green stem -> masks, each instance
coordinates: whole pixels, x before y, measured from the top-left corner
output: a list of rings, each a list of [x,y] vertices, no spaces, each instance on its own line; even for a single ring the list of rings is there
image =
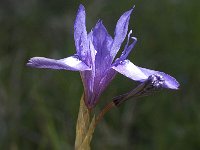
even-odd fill
[[[75,150],[90,150],[90,145],[92,138],[93,133],[95,128],[94,125],[95,121],[95,115],[92,120],[91,122],[90,119],[90,111],[86,106],[84,101],[84,97],[83,95],[80,101],[80,106],[78,116],[76,127],[76,133],[75,146]]]

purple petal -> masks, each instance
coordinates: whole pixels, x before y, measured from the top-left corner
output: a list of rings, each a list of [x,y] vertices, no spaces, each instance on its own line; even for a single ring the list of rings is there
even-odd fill
[[[128,56],[131,51],[135,45],[137,41],[137,38],[136,37],[132,37],[130,38],[134,41],[129,45],[129,40],[132,33],[132,30],[131,30],[128,35],[127,43],[126,44],[123,52],[122,53],[121,57],[120,55],[120,60],[125,60]]]
[[[81,76],[84,87],[84,93],[85,99],[84,97],[85,103],[86,104],[88,108],[92,108],[92,105],[91,107],[90,103],[94,94],[94,88],[95,72],[95,60],[96,50],[95,50],[93,45],[92,42],[92,36],[93,32],[91,31],[88,36],[89,41],[89,45],[91,53],[91,68],[93,68],[89,71],[83,71],[81,72]]]
[[[97,81],[99,79],[98,83],[102,77],[103,76],[104,76],[106,71],[110,68],[112,61],[112,57],[110,55],[110,48],[112,41],[113,41],[111,37],[108,33],[106,29],[101,21],[99,21],[96,25],[94,29],[93,30],[93,38],[92,42],[94,46],[94,48],[97,52],[95,58],[95,65],[96,71],[95,76],[97,77]]]
[[[177,80],[173,77],[163,72],[156,71],[140,67],[137,67],[147,76],[149,76],[155,74],[160,75],[164,78],[165,82],[165,86],[164,84],[165,88],[175,89],[178,89],[179,85],[180,85]]]
[[[58,69],[62,69],[66,70],[79,71],[90,70],[90,68],[83,62],[74,56],[72,56],[70,57],[58,60],[42,57],[35,57],[31,58],[27,64],[27,66],[33,67],[36,68],[41,68]]]
[[[95,75],[95,60],[96,50],[95,50],[91,40],[92,36],[92,32],[91,32],[88,37],[89,37],[89,42],[91,54],[91,70],[89,71],[85,71],[81,72],[81,75],[85,89],[85,91],[89,91],[93,92],[94,85]]]
[[[86,26],[86,21],[85,23],[86,18],[85,9],[83,5],[80,5],[78,10],[76,19],[74,25],[74,36],[75,44],[78,56],[81,57],[82,60],[89,65],[89,62],[87,61],[88,55],[89,52],[87,51],[89,50],[88,47],[89,43],[88,45],[87,35]]]
[[[112,81],[116,74],[117,73],[114,69],[110,68],[110,69],[106,71],[106,73],[102,77],[99,83],[98,82],[98,86],[94,87],[94,92],[97,93],[98,93],[97,96],[95,103],[99,100],[98,99],[103,91],[104,91],[111,81]]]
[[[129,78],[133,79],[131,80],[139,81],[144,80],[148,78],[140,69],[131,62],[128,60],[123,60],[125,61],[121,61],[117,64],[112,67],[113,69]]]
[[[115,35],[111,50],[111,55],[113,58],[114,60],[114,56],[115,57],[117,53],[120,48],[120,47],[126,36],[128,29],[129,21],[131,13],[134,10],[132,9],[128,11],[123,14],[118,21],[116,27],[115,31]]]
[[[102,22],[103,21],[98,21],[93,30],[93,41],[92,39],[94,47],[97,51],[97,52],[102,53],[104,53],[105,56],[110,54],[110,47],[113,41],[112,37],[109,35],[105,27]],[[102,48],[106,48],[106,50],[102,50]]]
[[[159,75],[163,77],[165,81],[164,87],[167,88],[174,89],[178,89],[179,85],[179,84],[176,80],[176,79],[169,75],[162,72],[152,70],[139,67],[135,65],[131,62],[128,60],[124,60],[112,67],[114,69],[118,72],[133,80],[138,81],[145,81],[149,76],[154,75]]]

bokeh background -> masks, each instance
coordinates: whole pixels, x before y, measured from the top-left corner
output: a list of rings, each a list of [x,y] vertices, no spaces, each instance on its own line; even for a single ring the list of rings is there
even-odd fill
[[[99,150],[127,150],[131,149],[138,150],[200,150],[200,144],[200,44],[200,13],[199,8],[200,4],[200,0],[153,0],[149,1],[131,0],[87,0],[83,1],[73,0],[1,0],[0,5],[0,150],[64,150],[73,149],[75,136],[75,127],[79,104],[79,100],[83,92],[83,88],[80,77],[78,72],[46,70],[29,68],[25,66],[28,59],[34,56],[44,56],[58,59],[72,55],[75,51],[73,36],[73,25],[79,3],[85,4],[87,15],[87,30],[90,31],[97,21],[101,18],[111,35],[113,35],[116,22],[122,13],[128,10],[134,5],[136,5],[134,12],[131,17],[129,29],[133,29],[134,35],[138,38],[138,42],[129,58],[137,65],[144,67],[163,71],[177,78],[181,85],[180,90],[176,91],[165,90],[152,96],[142,98],[137,101],[128,101],[123,105],[110,111],[96,129],[92,143],[92,149]],[[118,75],[104,93],[96,109],[97,112],[113,97],[128,91],[138,84],[121,75]]]

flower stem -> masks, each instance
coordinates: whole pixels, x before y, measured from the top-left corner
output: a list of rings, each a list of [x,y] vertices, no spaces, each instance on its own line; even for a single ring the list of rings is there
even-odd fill
[[[93,132],[93,130],[89,128],[93,127],[92,126],[90,120],[90,112],[88,108],[86,106],[84,102],[84,94],[81,98],[80,102],[80,106],[78,116],[76,127],[76,133],[75,146],[75,150],[90,150],[90,144]]]
[[[102,109],[102,110],[98,115],[96,118],[95,123],[95,128],[100,121],[101,121],[104,116],[109,110],[115,106],[116,106],[114,102],[113,101],[109,103]]]

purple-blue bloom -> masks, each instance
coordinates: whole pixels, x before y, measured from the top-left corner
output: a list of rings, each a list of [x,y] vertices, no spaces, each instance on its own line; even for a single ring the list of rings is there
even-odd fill
[[[139,67],[135,65],[127,59],[127,57],[134,46],[137,40],[135,37],[131,37],[132,31],[129,32],[127,36],[129,21],[133,8],[122,15],[118,21],[115,30],[114,39],[110,36],[102,22],[103,21],[98,21],[94,28],[93,28],[89,34],[87,33],[86,28],[86,21],[85,9],[83,5],[80,5],[78,10],[76,19],[74,25],[74,38],[76,49],[76,54],[72,56],[62,59],[57,60],[43,57],[35,57],[31,58],[27,64],[28,66],[33,67],[40,68],[59,69],[76,71],[80,71],[81,77],[83,82],[84,88],[85,103],[88,108],[93,108],[98,101],[102,93],[118,72],[133,80],[142,82],[146,80],[150,75],[157,74],[163,77],[165,81],[164,86],[166,88],[174,89],[178,89],[179,84],[176,79],[164,73]],[[126,36],[127,38],[127,42],[123,51],[119,58],[115,58]]]

